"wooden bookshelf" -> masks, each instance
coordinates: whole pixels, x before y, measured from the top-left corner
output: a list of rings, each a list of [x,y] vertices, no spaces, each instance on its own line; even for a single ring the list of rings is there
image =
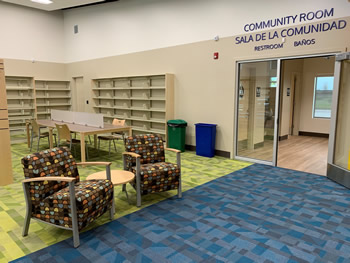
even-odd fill
[[[0,59],[0,150],[1,148],[0,155],[0,165],[1,169],[0,178],[0,186],[11,184],[13,182],[12,165],[11,155],[10,140],[9,117],[8,110],[7,97],[6,84],[4,72],[4,67],[3,60]]]
[[[95,79],[92,82],[92,88],[95,112],[104,114],[105,122],[112,122],[113,118],[126,119],[126,124],[132,127],[134,134],[151,133],[157,133],[164,136],[165,141],[167,137],[167,126],[166,124],[168,120],[174,118],[174,74],[163,74],[161,75],[135,76],[125,77],[119,77]]]
[[[36,114],[37,119],[50,119],[52,109],[63,110],[71,110],[71,96],[70,81],[59,81],[39,80],[35,80],[35,84]]]
[[[8,115],[9,124],[9,128],[11,135],[19,133],[24,133],[26,129],[26,121],[35,118],[35,100],[33,82],[33,78],[29,77],[24,77],[6,76],[5,78],[7,99],[8,109],[9,117]]]

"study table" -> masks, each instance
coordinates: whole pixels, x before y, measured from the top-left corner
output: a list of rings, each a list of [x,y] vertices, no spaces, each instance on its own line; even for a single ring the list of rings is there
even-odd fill
[[[70,123],[66,122],[50,120],[37,120],[38,125],[44,127],[49,127],[49,136],[50,148],[53,148],[53,129],[56,128],[56,124],[67,124],[71,132],[80,133],[81,153],[81,162],[86,162],[85,151],[85,136],[94,135],[94,147],[97,148],[97,135],[100,134],[116,132],[128,132],[128,136],[132,135],[132,126],[121,126],[115,125],[108,123],[104,123],[104,128],[101,128],[83,125]],[[27,135],[28,143],[30,143],[29,138],[30,138],[29,133],[29,128],[30,124],[28,122],[26,126],[27,130]]]

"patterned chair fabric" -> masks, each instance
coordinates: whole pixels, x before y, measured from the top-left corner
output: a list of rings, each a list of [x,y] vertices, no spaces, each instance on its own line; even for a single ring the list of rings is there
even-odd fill
[[[78,184],[80,178],[75,160],[71,154],[67,149],[62,147],[63,148],[56,148],[35,153],[22,158],[22,163],[24,171],[24,175],[26,179],[38,177],[51,176],[75,177]],[[33,205],[38,205],[42,200],[63,188],[68,186],[68,183],[64,182],[38,182],[30,184],[30,194]]]
[[[160,135],[150,134],[144,135],[136,135],[125,138],[125,148],[127,152],[132,152],[141,155],[140,162],[140,179],[141,183],[140,186],[141,194],[144,195],[149,193],[160,192],[176,189],[179,187],[180,171],[180,167],[173,163],[165,162],[164,147],[163,139]],[[126,155],[126,169],[136,174],[136,158]],[[135,187],[136,183],[136,179],[131,183]]]
[[[35,153],[22,158],[22,162],[24,173],[26,179],[38,177],[52,176],[75,177],[75,193],[78,217],[78,224],[79,230],[107,211],[111,207],[113,199],[113,184],[108,180],[96,180],[79,182],[79,175],[76,163],[70,151],[66,148],[62,147]],[[59,226],[72,228],[72,221],[70,207],[69,190],[68,183],[64,182],[58,182],[41,181],[37,182],[31,182],[29,186],[29,194],[31,199],[32,209],[32,216],[39,219]]]
[[[147,134],[145,135],[136,135],[125,138],[125,148],[127,152],[133,152],[141,155],[140,161],[141,165],[151,163],[164,162],[165,158],[163,140],[161,136],[152,134]],[[136,165],[136,158],[127,156],[126,162],[129,170]]]
[[[141,194],[144,195],[149,193],[160,192],[176,189],[178,189],[179,183],[180,170],[177,166],[177,164],[166,162],[161,162],[157,163],[153,163],[141,165],[140,177],[141,179]],[[136,174],[136,166],[132,167],[132,172]],[[135,188],[135,179],[132,183]]]

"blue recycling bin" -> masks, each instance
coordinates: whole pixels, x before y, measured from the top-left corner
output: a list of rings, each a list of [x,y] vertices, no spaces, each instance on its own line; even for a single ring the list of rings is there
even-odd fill
[[[201,156],[208,157],[214,157],[215,153],[215,149],[216,129],[216,124],[197,123],[196,125],[195,123],[196,131],[196,154]]]

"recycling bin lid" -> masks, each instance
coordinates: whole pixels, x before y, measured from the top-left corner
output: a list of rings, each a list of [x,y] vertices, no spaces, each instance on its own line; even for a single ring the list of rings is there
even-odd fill
[[[167,122],[168,126],[175,127],[185,127],[187,126],[187,122],[184,120],[180,119],[176,119],[174,120],[170,120]]]
[[[197,123],[194,125],[204,127],[212,127],[217,126],[217,124],[213,124],[203,123]]]

